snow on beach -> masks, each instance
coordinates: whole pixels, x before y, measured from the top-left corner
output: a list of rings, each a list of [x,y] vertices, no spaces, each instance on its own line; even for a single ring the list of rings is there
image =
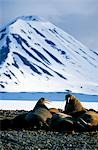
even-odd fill
[[[0,109],[5,110],[27,110],[28,111],[33,109],[37,101],[25,101],[17,100],[19,101],[15,100],[0,100]],[[98,111],[98,102],[81,102],[85,108],[89,109],[93,109]],[[54,107],[64,109],[65,103],[64,101],[52,101],[52,104],[51,105],[47,104],[47,107],[50,108]]]

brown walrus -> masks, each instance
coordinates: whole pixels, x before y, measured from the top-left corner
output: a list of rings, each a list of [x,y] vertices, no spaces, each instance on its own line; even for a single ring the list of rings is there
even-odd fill
[[[78,122],[79,126],[83,127],[80,129],[84,129],[82,130],[87,131],[98,130],[98,113],[97,113],[93,111],[88,111],[86,112],[79,117],[77,119],[77,124]]]
[[[48,126],[48,125],[46,121],[47,121],[47,119],[52,117],[52,115],[49,111],[47,107],[46,108],[45,103],[49,103],[50,105],[50,102],[44,98],[40,98],[35,106],[33,110],[30,111],[19,115],[12,119],[6,119],[0,120],[0,130],[4,130],[9,128],[12,129],[16,129],[27,128],[31,129],[29,128],[33,129],[35,127],[39,128],[44,125],[45,126],[49,127]]]
[[[50,120],[50,127],[53,131],[64,132],[73,132],[74,130],[74,125],[73,118],[69,115],[62,113],[55,113],[51,119]]]
[[[50,108],[49,110],[52,115],[60,112],[64,112],[62,111],[64,110],[55,108]]]
[[[82,106],[81,102],[74,96],[69,94],[68,95],[67,94],[65,98],[66,102],[65,109],[64,108],[64,113],[69,114],[74,117],[77,117],[86,112],[86,109]]]
[[[31,128],[34,128],[34,126],[38,128],[42,127],[40,126],[48,127],[47,120],[48,119],[52,117],[52,115],[49,111],[49,109],[45,106],[45,102],[46,103],[50,104],[50,102],[44,98],[40,98],[34,108],[34,109],[27,113],[27,115],[25,117],[26,123],[27,121],[30,127],[31,125]]]
[[[26,113],[20,114],[14,118],[12,119],[11,120],[11,128],[17,129],[26,128],[28,127],[28,123],[25,119],[26,114],[27,116],[27,111]]]
[[[26,113],[22,113],[24,114],[21,114],[15,117],[16,118],[8,119],[4,119],[0,120],[0,130],[14,129],[17,128],[17,129],[20,128],[25,128],[26,127],[26,123],[25,119]]]

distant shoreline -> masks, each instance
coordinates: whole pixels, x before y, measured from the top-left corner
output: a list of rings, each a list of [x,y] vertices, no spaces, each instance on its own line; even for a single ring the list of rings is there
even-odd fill
[[[25,101],[29,100],[27,101],[37,100],[41,98],[42,97],[43,97],[52,101],[64,101],[65,97],[65,96],[67,92],[0,92],[0,100],[17,100],[17,101],[21,100]],[[81,93],[71,93],[78,98],[81,102],[98,102],[98,95],[83,94]]]

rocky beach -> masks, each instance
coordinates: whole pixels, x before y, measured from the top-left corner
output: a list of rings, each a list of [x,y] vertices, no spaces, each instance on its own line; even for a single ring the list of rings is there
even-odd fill
[[[10,130],[0,131],[0,150],[44,150],[42,149],[47,150],[73,150],[71,149],[80,150],[97,150],[98,148],[98,131],[94,132],[84,132],[66,133],[62,133],[50,131],[40,130],[23,130],[25,129],[20,130],[16,130],[8,129]],[[27,111],[21,110],[0,110],[0,119],[13,118],[18,115],[23,113]]]

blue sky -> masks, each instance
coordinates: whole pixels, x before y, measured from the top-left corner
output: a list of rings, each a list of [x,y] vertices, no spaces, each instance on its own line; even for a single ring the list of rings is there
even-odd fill
[[[85,45],[92,49],[94,49],[98,50],[98,0],[0,0],[0,27],[1,27],[9,22],[13,21],[11,20],[19,16],[26,15],[37,15],[45,18],[45,19],[50,21],[61,28],[66,32],[70,34]]]

